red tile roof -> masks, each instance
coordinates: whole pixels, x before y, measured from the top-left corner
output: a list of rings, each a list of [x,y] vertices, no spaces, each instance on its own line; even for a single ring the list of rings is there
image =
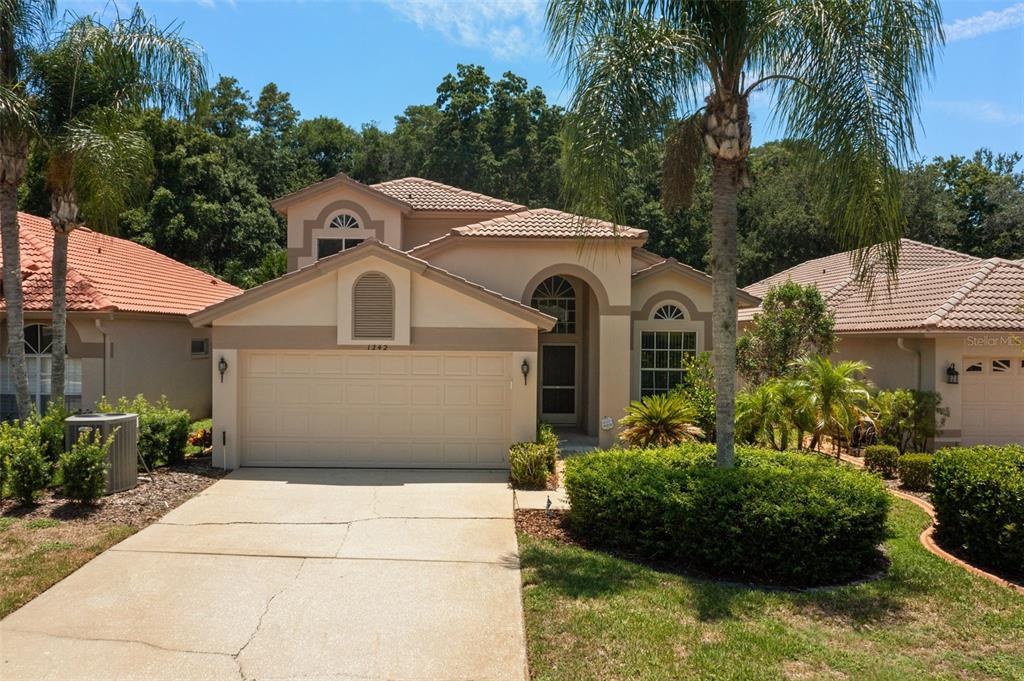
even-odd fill
[[[524,206],[507,201],[436,182],[416,177],[407,177],[371,185],[370,188],[407,203],[415,210],[432,211],[468,211],[491,212],[510,212],[523,210]]]
[[[68,254],[68,311],[119,311],[187,315],[240,293],[241,289],[133,242],[97,233],[81,227],[70,234]],[[25,310],[46,311],[51,309],[52,289],[52,228],[48,219],[18,212]],[[4,309],[5,303],[0,299],[0,309]]]

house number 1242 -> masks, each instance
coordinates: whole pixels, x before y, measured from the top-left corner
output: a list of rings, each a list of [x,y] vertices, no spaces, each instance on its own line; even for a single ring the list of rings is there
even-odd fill
[[[366,346],[368,350],[385,351],[389,349],[388,345],[371,344]]]

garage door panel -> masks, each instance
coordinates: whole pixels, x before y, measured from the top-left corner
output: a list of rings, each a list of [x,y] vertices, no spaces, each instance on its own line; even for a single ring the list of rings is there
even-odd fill
[[[505,465],[510,437],[510,361],[507,353],[323,352],[285,352],[249,351],[241,357],[242,464],[253,466],[452,466],[497,467]]]
[[[995,358],[964,358],[965,366],[980,365],[980,371],[965,372],[962,376],[962,445],[1024,443],[1024,364],[1010,360]]]

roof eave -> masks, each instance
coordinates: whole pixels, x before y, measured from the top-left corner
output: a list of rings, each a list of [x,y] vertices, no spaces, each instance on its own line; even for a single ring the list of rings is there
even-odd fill
[[[286,210],[290,205],[336,188],[340,186],[346,186],[367,193],[380,200],[393,205],[404,212],[409,212],[414,209],[410,204],[355,180],[343,173],[339,174],[304,188],[277,198],[271,201],[272,208],[282,215],[286,214]]]

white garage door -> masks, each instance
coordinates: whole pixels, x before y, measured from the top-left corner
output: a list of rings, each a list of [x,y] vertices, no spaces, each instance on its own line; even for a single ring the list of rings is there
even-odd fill
[[[243,466],[346,466],[505,468],[510,437],[511,383],[509,353],[310,351],[252,351],[241,353],[241,462]]]
[[[965,358],[961,378],[962,392],[962,445],[1024,443],[1024,361],[1019,354],[1012,353],[1006,357]]]

